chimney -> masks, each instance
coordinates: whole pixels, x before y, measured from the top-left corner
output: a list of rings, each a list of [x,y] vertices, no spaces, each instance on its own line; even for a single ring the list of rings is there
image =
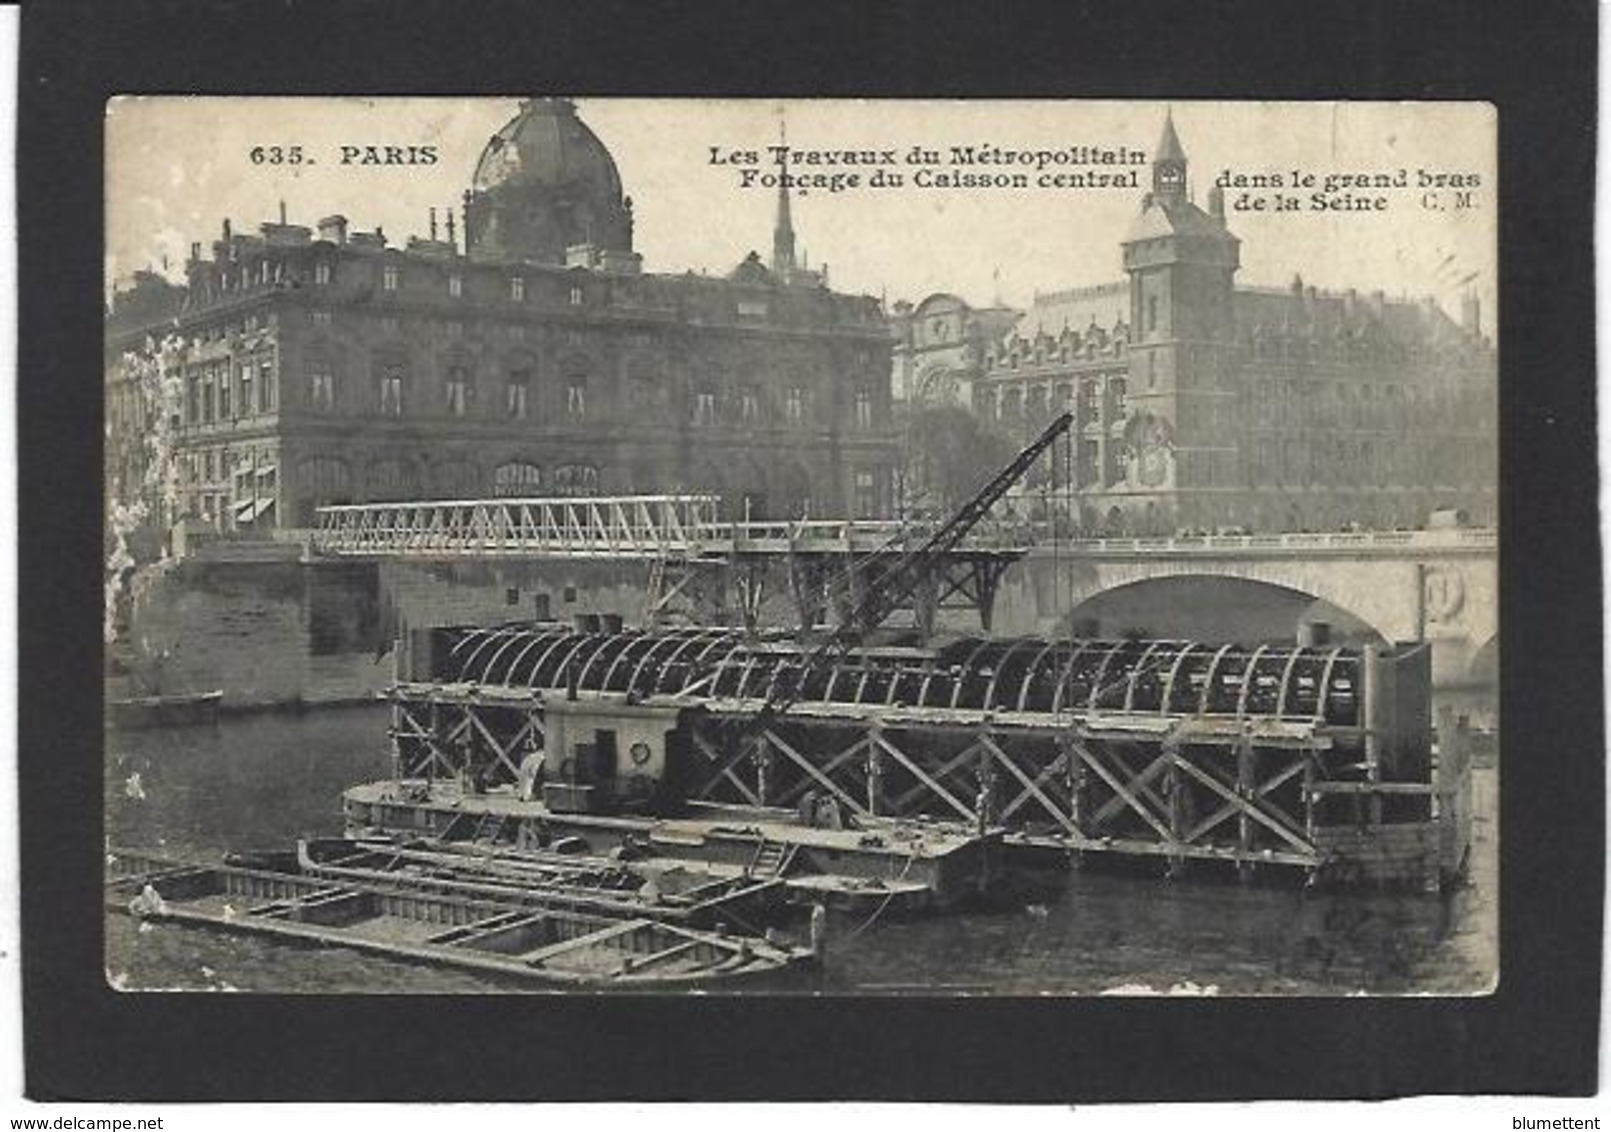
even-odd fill
[[[454,210],[450,207],[445,210],[446,214],[446,222],[447,240],[450,245],[453,245],[456,251],[456,220]]]
[[[320,239],[337,244],[344,244],[347,239],[348,220],[344,215],[336,214],[324,218],[319,221],[317,226]]]
[[[1322,648],[1328,646],[1331,641],[1331,627],[1329,623],[1324,621],[1301,622],[1298,626],[1297,643],[1300,647],[1311,648]]]
[[[287,209],[285,201],[283,199],[279,201],[279,224],[283,226],[287,225]]]
[[[438,235],[436,210],[434,206],[429,209],[429,228],[430,238],[433,242],[437,240]]]
[[[1208,198],[1209,214],[1222,224],[1225,220],[1224,193],[1222,188],[1216,184],[1209,191]]]

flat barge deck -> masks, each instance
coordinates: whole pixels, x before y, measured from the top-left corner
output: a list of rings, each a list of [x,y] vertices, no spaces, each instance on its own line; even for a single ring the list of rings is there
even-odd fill
[[[824,828],[799,824],[791,811],[756,807],[701,806],[678,818],[559,812],[539,801],[521,799],[513,787],[494,787],[480,793],[466,790],[455,780],[383,780],[351,786],[342,796],[348,837],[416,837],[528,849],[561,844],[592,854],[619,852],[646,858],[633,866],[652,870],[658,860],[673,868],[686,861],[750,876],[781,878],[786,893],[794,902],[846,908],[871,901],[900,910],[942,909],[983,893],[1001,873],[999,832],[977,833],[950,822],[859,819],[855,828]]]

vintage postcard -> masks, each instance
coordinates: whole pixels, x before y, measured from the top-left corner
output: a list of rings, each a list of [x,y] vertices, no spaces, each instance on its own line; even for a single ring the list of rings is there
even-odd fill
[[[105,444],[106,978],[119,990],[492,994],[583,990],[882,995],[1486,995],[1500,980],[1498,885],[1497,113],[1486,103],[610,99],[553,92],[497,99],[118,97],[106,105]]]

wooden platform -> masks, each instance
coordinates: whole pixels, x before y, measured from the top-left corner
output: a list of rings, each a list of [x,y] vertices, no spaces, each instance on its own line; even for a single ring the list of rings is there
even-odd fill
[[[779,875],[793,897],[806,900],[814,893],[835,892],[839,903],[855,903],[862,892],[883,902],[892,887],[901,893],[901,906],[942,908],[980,893],[999,872],[1000,831],[979,834],[955,823],[892,819],[857,819],[856,828],[821,828],[799,824],[792,811],[750,807],[701,806],[694,815],[671,818],[642,816],[556,813],[541,802],[521,800],[511,788],[495,788],[482,794],[466,793],[452,780],[388,780],[351,786],[343,795],[350,836],[408,835],[534,847],[576,838],[593,854],[630,846],[651,856],[725,866],[753,875]],[[822,877],[839,877],[841,884],[827,884]]]

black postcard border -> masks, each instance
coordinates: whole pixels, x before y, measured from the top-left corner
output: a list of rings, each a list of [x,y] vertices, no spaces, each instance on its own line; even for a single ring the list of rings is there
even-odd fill
[[[464,1099],[854,1099],[1049,1102],[1478,1093],[1591,1093],[1596,1087],[1604,848],[1601,650],[1592,271],[1596,9],[1589,0],[1537,0],[1525,6],[1400,0],[975,4],[838,0],[550,3],[36,0],[23,9],[19,138],[19,736],[26,1088],[35,1099],[215,1100]],[[1500,120],[1503,720],[1501,987],[1479,999],[1210,1000],[271,996],[115,994],[102,976],[100,712],[102,107],[112,93],[503,94],[528,90],[601,95],[1451,99],[1493,101]]]

